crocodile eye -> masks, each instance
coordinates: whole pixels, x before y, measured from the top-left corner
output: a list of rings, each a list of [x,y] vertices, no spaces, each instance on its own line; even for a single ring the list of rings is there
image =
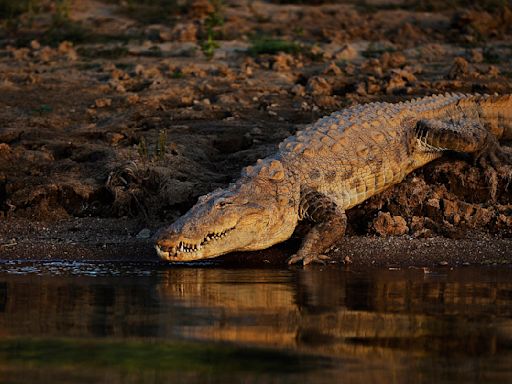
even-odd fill
[[[222,200],[218,202],[218,206],[221,208],[231,204],[230,202],[223,200]]]

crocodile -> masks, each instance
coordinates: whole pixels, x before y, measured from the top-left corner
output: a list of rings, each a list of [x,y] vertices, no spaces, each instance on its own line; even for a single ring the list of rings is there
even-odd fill
[[[345,211],[404,179],[407,174],[450,151],[470,154],[476,163],[484,169],[487,175],[511,174],[512,148],[500,144],[499,140],[512,140],[512,95],[489,95],[449,93],[420,98],[398,103],[376,102],[352,106],[324,117],[280,143],[278,152],[243,169],[239,179],[224,189],[219,189],[201,197],[193,207],[170,226],[162,228],[157,234],[155,248],[160,258],[170,261],[193,261],[212,258],[235,251],[248,251],[264,249],[290,238],[298,223],[304,219],[313,222],[298,251],[288,259],[288,264],[322,262],[329,260],[326,254],[344,235],[348,223]]]

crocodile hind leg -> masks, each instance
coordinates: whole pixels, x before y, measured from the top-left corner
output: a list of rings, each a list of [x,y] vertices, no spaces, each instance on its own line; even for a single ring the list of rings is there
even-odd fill
[[[340,210],[337,206],[335,202],[322,193],[309,189],[301,192],[300,217],[303,219],[308,219],[312,221],[314,225],[304,239],[298,252],[288,259],[288,264],[292,264],[301,262],[305,265],[312,263],[324,263],[330,258],[322,253],[327,251],[344,235],[347,224],[347,218],[344,211]]]
[[[449,150],[459,152],[472,154],[477,164],[481,166],[488,181],[490,186],[490,194],[492,199],[495,199],[497,190],[498,178],[506,179],[508,182],[512,177],[512,150],[499,144],[497,137],[492,134],[490,130],[483,126],[478,119],[463,119],[456,121],[444,121],[431,119],[433,120],[421,120],[417,123],[415,131],[416,137],[423,149],[427,151],[438,151]]]

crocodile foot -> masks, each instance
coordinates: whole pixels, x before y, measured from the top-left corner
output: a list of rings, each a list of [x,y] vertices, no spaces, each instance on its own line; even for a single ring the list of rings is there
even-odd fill
[[[314,263],[324,264],[331,259],[330,257],[322,254],[310,253],[303,252],[299,251],[288,259],[287,262],[289,265],[296,264],[302,262],[303,266]]]
[[[492,140],[486,148],[477,155],[475,159],[483,170],[490,188],[490,193],[492,200],[496,199],[497,188],[499,179],[506,180],[507,184],[507,188],[512,178],[512,148],[501,146],[496,140]]]

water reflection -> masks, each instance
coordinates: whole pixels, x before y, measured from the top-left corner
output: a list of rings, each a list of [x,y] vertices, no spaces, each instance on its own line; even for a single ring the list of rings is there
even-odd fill
[[[111,269],[112,274],[100,273],[96,277],[76,276],[61,266],[59,275],[46,273],[40,265],[30,274],[10,275],[6,266],[0,276],[0,334],[3,338],[4,358],[13,354],[5,340],[47,340],[36,346],[24,341],[23,347],[44,351],[49,339],[64,342],[91,339],[95,344],[86,348],[131,351],[140,358],[138,369],[145,372],[149,369],[176,378],[176,365],[156,366],[149,364],[149,356],[162,355],[161,347],[169,357],[178,342],[200,341],[200,345],[214,346],[215,354],[223,355],[217,342],[227,342],[239,352],[245,350],[265,351],[256,363],[265,368],[266,374],[249,369],[239,369],[236,379],[291,381],[298,379],[284,367],[303,366],[305,361],[313,362],[306,376],[319,382],[339,378],[349,382],[409,382],[413,380],[448,382],[457,380],[503,382],[512,380],[512,271],[508,269],[477,269],[443,270],[426,275],[420,270],[398,271],[377,270],[365,273],[355,273],[339,269],[285,270],[266,269],[254,270],[204,268],[140,268],[140,273],[124,273],[115,266],[102,266],[103,271]],[[273,370],[269,364],[278,360],[281,353],[297,356]],[[11,370],[15,366],[26,368],[21,357],[13,363],[0,365],[0,372]],[[209,381],[226,380],[226,372],[216,371],[207,377]],[[190,369],[178,377],[186,381],[199,379]],[[230,361],[231,367],[239,367],[233,361],[223,357],[222,362]],[[261,358],[278,352],[267,361]],[[105,378],[102,369],[96,380]],[[188,350],[189,344],[180,345],[183,350]],[[95,365],[87,358],[84,363]],[[127,369],[123,363],[117,369]],[[135,359],[129,354],[127,361]]]

